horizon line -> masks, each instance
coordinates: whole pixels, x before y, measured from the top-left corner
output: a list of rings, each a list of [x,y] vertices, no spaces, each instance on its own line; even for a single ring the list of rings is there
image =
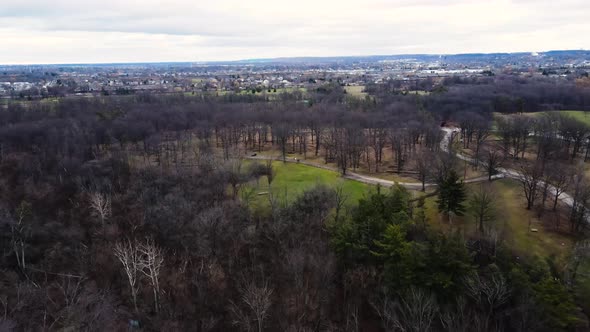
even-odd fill
[[[235,60],[197,60],[175,61],[147,61],[127,62],[123,61],[119,62],[86,62],[54,63],[0,63],[0,67],[37,66],[107,66],[136,65],[171,64],[187,64],[196,65],[219,64],[236,64],[250,62],[270,62],[280,60],[315,59],[348,58],[394,57],[405,56],[450,56],[473,55],[500,55],[531,54],[536,53],[540,54],[554,52],[590,52],[590,50],[582,49],[558,49],[542,51],[524,51],[504,52],[500,51],[496,52],[474,52],[452,53],[406,53],[384,54],[356,55],[337,55],[315,56],[289,56],[261,58],[247,58]]]

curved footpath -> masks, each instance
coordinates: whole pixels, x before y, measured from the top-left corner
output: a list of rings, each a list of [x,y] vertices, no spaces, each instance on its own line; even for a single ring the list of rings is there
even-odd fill
[[[395,183],[412,190],[421,190],[423,185],[419,182],[397,182],[360,174],[347,170],[347,174],[342,176],[343,178],[369,184],[376,185],[378,184],[387,187],[392,187]],[[521,180],[522,174],[515,170],[502,168],[497,168],[498,174],[492,176],[492,180],[506,178]],[[446,128],[442,128],[445,134],[440,144],[441,150],[448,152],[450,141],[453,135],[460,132],[459,128]],[[295,158],[287,157],[285,162],[298,163],[305,165],[337,172],[340,172],[336,168]],[[562,202],[571,207],[574,201],[571,195],[564,192],[558,197]],[[488,176],[483,176],[479,177],[467,179],[463,183],[475,183],[488,181]],[[248,156],[245,158],[256,160],[267,160],[271,159],[279,161],[282,161],[282,158],[274,158],[270,156]],[[472,163],[476,162],[471,158],[459,153],[455,153],[456,157],[467,162]],[[548,189],[551,194],[555,196],[556,188],[549,184]],[[426,183],[424,187],[436,187],[435,183]],[[544,186],[544,181],[539,181],[539,186]]]
[[[343,178],[369,184],[376,185],[378,184],[387,187],[393,186],[396,182],[395,181],[387,180],[371,176],[363,175],[351,171],[347,171],[347,174],[342,176]],[[295,158],[287,157],[285,162],[296,163],[337,172],[340,173],[339,169],[329,166]],[[458,131],[458,128],[443,128],[445,135],[440,144],[441,149],[444,151],[448,151],[449,141],[453,133]],[[421,190],[422,186],[421,182],[397,182],[397,184],[412,190]],[[259,156],[247,156],[246,159],[261,160],[267,160],[271,159],[279,161],[283,159],[279,157],[275,158],[268,156],[261,155]],[[485,176],[475,178],[467,179],[463,183],[472,183],[488,181],[488,177]],[[436,183],[426,183],[424,187],[436,187]],[[504,176],[496,175],[492,179],[502,178]],[[468,158],[462,157],[461,159],[469,160]]]
[[[508,178],[513,179],[518,181],[522,179],[523,174],[513,169],[499,168],[497,170],[498,174],[497,174],[492,177],[493,179],[504,178]],[[441,142],[441,149],[448,152],[449,150],[449,143],[454,133],[459,133],[461,128],[441,128],[445,132],[445,136]],[[565,192],[560,194],[559,200],[570,207],[574,205],[574,200],[572,196]],[[475,160],[460,153],[456,153],[457,158],[468,162],[474,164]],[[556,189],[553,185],[549,184],[548,186],[548,190],[551,195],[555,195]],[[544,181],[539,181],[538,183],[540,187],[544,187],[545,183]]]

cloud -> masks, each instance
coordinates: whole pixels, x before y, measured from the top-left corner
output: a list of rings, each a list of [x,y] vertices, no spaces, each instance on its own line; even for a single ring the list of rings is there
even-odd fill
[[[195,61],[290,56],[353,55],[411,53],[442,53],[545,50],[590,47],[590,39],[579,38],[590,34],[590,25],[586,23],[590,8],[590,1],[566,0],[558,2],[546,0],[462,0],[450,1],[428,0],[367,0],[363,1],[299,0],[295,2],[263,0],[252,1],[222,0],[207,2],[200,0],[126,0],[77,1],[67,0],[19,0],[0,6],[0,38],[3,48],[0,54],[0,63],[12,63],[144,61]]]

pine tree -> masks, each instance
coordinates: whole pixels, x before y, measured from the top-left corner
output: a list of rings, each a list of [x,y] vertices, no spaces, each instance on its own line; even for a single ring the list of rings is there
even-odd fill
[[[464,185],[457,173],[453,170],[450,170],[446,175],[439,180],[438,187],[439,190],[437,203],[439,212],[444,212],[447,216],[452,212],[457,215],[461,216],[465,211],[465,207],[463,203],[466,197]]]

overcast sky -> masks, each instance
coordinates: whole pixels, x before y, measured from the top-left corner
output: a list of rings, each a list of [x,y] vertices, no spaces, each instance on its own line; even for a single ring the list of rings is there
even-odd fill
[[[353,0],[297,0],[293,1],[265,0],[0,0],[0,64],[38,63],[79,63],[187,61],[228,60],[277,57],[393,54],[540,51],[560,49],[590,49],[590,0]]]

